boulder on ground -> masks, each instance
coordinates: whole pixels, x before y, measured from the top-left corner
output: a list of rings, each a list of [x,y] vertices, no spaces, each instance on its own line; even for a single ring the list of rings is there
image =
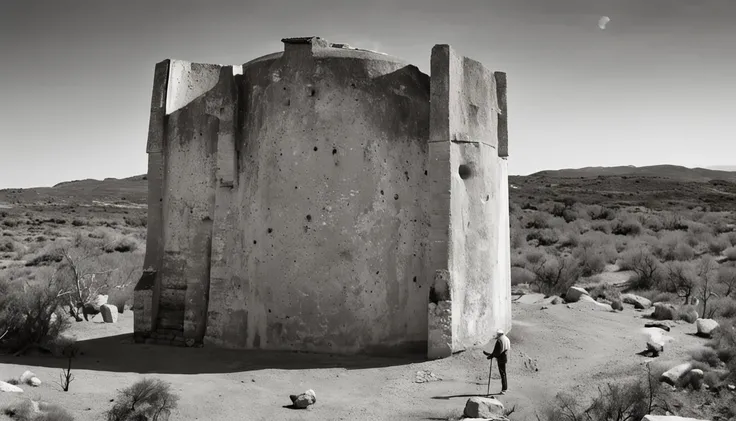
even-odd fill
[[[664,344],[660,341],[654,340],[650,340],[648,341],[647,342],[647,351],[654,353],[654,357],[660,355],[658,354],[663,352]]]
[[[117,307],[115,305],[107,304],[103,304],[100,308],[100,312],[105,323],[117,323],[118,319],[118,315],[119,315]]]
[[[315,392],[311,389],[310,389],[305,392],[299,395],[290,395],[290,398],[294,406],[294,407],[302,409],[307,408],[307,407],[316,403],[316,396]]]
[[[582,296],[589,296],[588,292],[584,289],[579,287],[570,287],[567,291],[565,297],[565,301],[569,303],[576,302],[580,300]]]
[[[654,311],[651,316],[653,318],[656,320],[676,320],[678,315],[677,310],[674,305],[670,304],[660,303],[654,303]]]
[[[701,369],[693,369],[686,375],[688,376],[687,383],[691,385],[694,390],[699,390],[703,387],[704,373]]]
[[[591,309],[601,311],[606,311],[610,312],[614,311],[611,305],[599,302],[595,300],[591,297],[586,294],[579,298],[580,303],[589,303]]]
[[[650,300],[644,297],[639,296],[634,294],[627,293],[621,295],[622,302],[628,304],[633,305],[637,309],[645,309],[650,308],[652,304]]]
[[[714,330],[719,327],[718,322],[712,319],[704,319],[700,318],[696,320],[697,334],[699,336],[710,338]]]
[[[0,381],[0,392],[11,393],[23,393],[23,389],[19,387],[3,381]]]
[[[692,370],[692,363],[684,363],[676,366],[668,370],[662,374],[660,378],[660,382],[665,382],[673,386],[678,382],[680,378]]]
[[[646,415],[641,421],[707,421],[705,420],[698,419],[692,418],[688,418],[669,415]]]
[[[34,387],[39,387],[42,383],[42,382],[39,378],[34,376],[30,379],[30,383],[29,384]]]
[[[494,398],[476,397],[470,397],[466,403],[464,414],[465,418],[476,418],[498,420],[503,418],[498,418],[504,416],[504,406],[500,401]]]

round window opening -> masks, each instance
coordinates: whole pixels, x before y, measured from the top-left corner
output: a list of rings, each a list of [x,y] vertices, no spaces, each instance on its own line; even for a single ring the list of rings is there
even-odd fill
[[[464,164],[459,166],[458,172],[460,177],[464,180],[470,178],[472,174],[472,170],[471,170],[470,166]]]

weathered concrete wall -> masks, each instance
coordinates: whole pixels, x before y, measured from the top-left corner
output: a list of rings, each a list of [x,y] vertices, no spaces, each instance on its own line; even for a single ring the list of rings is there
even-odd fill
[[[466,348],[486,343],[497,328],[510,328],[510,299],[503,297],[509,289],[507,262],[499,260],[499,256],[507,254],[499,248],[508,244],[508,240],[501,239],[500,235],[508,235],[508,228],[502,228],[500,224],[507,224],[508,205],[500,180],[505,172],[505,165],[499,157],[498,144],[498,106],[495,75],[477,62],[458,55],[447,45],[438,45],[433,48],[431,63],[432,71],[430,145],[431,219],[429,267],[432,272],[447,274],[435,277],[434,290],[447,290],[450,294],[431,294],[435,305],[430,307],[428,357],[438,358]],[[450,305],[451,318],[436,310]]]
[[[490,72],[479,63],[455,54],[448,46],[436,46],[432,53],[432,81],[415,67],[383,54],[336,47],[319,38],[285,40],[285,52],[265,56],[240,66],[207,65],[168,60],[156,66],[149,135],[149,232],[145,274],[136,288],[136,340],[192,345],[203,342],[227,347],[355,353],[427,352],[431,359],[486,342],[497,328],[510,328],[510,281],[507,172],[506,74]]]
[[[288,43],[283,54],[244,64],[241,94],[242,140],[238,146],[238,173],[230,207],[218,211],[228,223],[216,224],[207,341],[229,347],[345,352],[385,352],[426,347],[426,310],[428,289],[424,261],[427,224],[426,191],[429,79],[415,67],[379,54],[330,48],[322,43]]]

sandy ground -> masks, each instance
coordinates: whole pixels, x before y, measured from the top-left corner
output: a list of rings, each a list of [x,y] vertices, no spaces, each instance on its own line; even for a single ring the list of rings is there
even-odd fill
[[[461,415],[467,397],[486,394],[488,362],[479,349],[467,351],[443,360],[425,362],[418,358],[396,359],[332,356],[297,353],[275,353],[232,351],[208,348],[194,349],[132,344],[132,313],[126,312],[115,325],[90,322],[75,323],[70,333],[79,339],[84,354],[74,361],[73,371],[75,378],[68,393],[58,387],[60,368],[67,362],[49,357],[0,357],[0,379],[7,380],[30,368],[44,383],[38,388],[25,387],[24,395],[0,394],[0,406],[26,397],[60,404],[73,412],[77,420],[100,420],[118,391],[146,375],[165,379],[182,398],[172,420],[439,420]],[[513,304],[512,349],[508,364],[509,393],[499,399],[508,407],[517,406],[511,420],[530,420],[557,392],[568,391],[587,397],[595,395],[597,385],[642,376],[648,358],[636,355],[646,347],[640,331],[648,320],[641,317],[651,311],[639,312],[628,306],[620,313],[596,311],[582,303],[551,306],[543,311],[540,304]],[[669,334],[674,339],[656,363],[673,364],[687,359],[687,350],[702,345],[705,341],[693,336],[695,325],[678,323]],[[289,410],[289,394],[296,394],[310,388],[316,391],[317,403],[309,410]],[[429,370],[443,379],[428,383],[415,383],[416,371]],[[493,394],[501,389],[495,363],[491,389]]]

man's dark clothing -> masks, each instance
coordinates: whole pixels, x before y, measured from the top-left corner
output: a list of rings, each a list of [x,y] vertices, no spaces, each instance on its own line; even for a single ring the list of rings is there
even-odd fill
[[[484,351],[484,353],[489,359],[494,358],[497,360],[499,372],[501,378],[502,384],[502,391],[507,391],[507,377],[506,372],[507,354],[506,350],[502,352],[502,345],[500,341],[497,341],[495,345],[493,353],[488,353]]]

